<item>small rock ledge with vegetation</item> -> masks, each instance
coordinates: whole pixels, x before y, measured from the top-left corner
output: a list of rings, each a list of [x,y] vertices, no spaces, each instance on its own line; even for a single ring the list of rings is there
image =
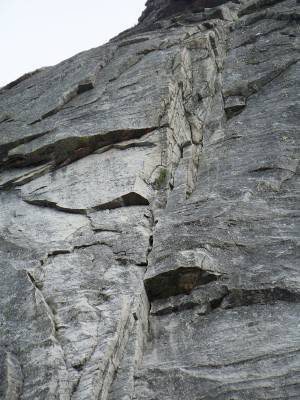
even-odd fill
[[[299,157],[300,73],[299,30],[300,8],[295,0],[149,0],[138,24],[102,46],[79,54],[53,67],[44,68],[23,76],[0,90],[0,398],[6,400],[300,400],[300,362]]]

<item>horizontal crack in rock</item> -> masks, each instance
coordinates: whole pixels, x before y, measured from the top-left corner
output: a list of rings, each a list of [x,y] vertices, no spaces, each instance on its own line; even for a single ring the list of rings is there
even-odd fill
[[[150,128],[132,129],[111,131],[103,134],[98,134],[91,136],[78,136],[62,139],[50,144],[43,145],[35,150],[29,151],[28,152],[20,150],[20,152],[16,151],[9,155],[8,159],[3,164],[5,168],[16,167],[24,167],[50,161],[56,166],[60,167],[65,166],[76,160],[84,157],[92,153],[98,149],[110,145],[115,144],[132,139],[138,139],[147,134],[159,128],[157,127],[148,127]]]
[[[294,292],[290,289],[277,287],[268,287],[270,288],[252,289],[230,289],[229,294],[223,302],[221,307],[224,309],[234,308],[244,306],[248,306],[256,304],[270,304],[274,303],[278,301],[282,301],[292,303],[300,303],[300,292]]]
[[[59,205],[55,202],[44,199],[31,199],[23,198],[23,200],[29,204],[38,206],[43,207],[53,208],[59,211],[74,214],[78,214],[87,215],[85,214],[103,210],[108,210],[125,207],[136,206],[149,206],[149,201],[145,198],[139,194],[134,192],[130,192],[120,197],[114,199],[106,203],[101,204],[88,209],[86,208],[71,208],[63,207]]]

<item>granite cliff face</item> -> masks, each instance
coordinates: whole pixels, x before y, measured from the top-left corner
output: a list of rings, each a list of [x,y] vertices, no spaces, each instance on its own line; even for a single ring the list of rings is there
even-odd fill
[[[299,241],[299,6],[295,0],[243,0],[234,2],[199,0],[149,0],[138,25],[101,47],[84,52],[54,67],[45,68],[24,76],[0,90],[0,154],[1,158],[0,195],[0,398],[10,400],[221,400],[300,399],[300,284]]]

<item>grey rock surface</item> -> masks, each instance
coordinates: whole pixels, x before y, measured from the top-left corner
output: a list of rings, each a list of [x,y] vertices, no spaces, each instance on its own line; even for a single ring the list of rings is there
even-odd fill
[[[300,399],[300,316],[299,132],[300,98],[299,4],[294,0],[190,0],[149,0],[138,24],[102,46],[79,54],[53,67],[44,68],[25,75],[0,90],[0,399],[11,400],[259,400]]]

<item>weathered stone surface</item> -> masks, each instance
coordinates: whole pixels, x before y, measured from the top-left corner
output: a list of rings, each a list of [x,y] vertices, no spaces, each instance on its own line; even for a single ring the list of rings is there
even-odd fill
[[[159,398],[164,399],[222,399],[241,398],[258,399],[263,394],[265,399],[288,398],[296,399],[299,394],[299,346],[299,333],[298,326],[299,304],[292,306],[278,303],[274,305],[261,305],[241,308],[236,310],[218,311],[206,317],[199,316],[197,309],[185,311],[184,315],[172,314],[165,316],[152,317],[151,321],[152,331],[151,342],[144,357],[143,368],[138,374],[136,381],[136,391],[139,399]]]
[[[23,380],[22,371],[18,360],[15,356],[10,353],[2,353],[1,351],[0,358],[0,371],[2,379],[1,380],[0,392],[1,398],[14,400],[19,398],[22,392]]]
[[[6,400],[221,400],[300,399],[300,354],[299,317],[300,313],[299,206],[299,4],[294,0],[189,1],[179,0],[149,0],[138,25],[122,33],[106,45],[77,55],[57,65],[27,74],[0,90],[0,397]]]

